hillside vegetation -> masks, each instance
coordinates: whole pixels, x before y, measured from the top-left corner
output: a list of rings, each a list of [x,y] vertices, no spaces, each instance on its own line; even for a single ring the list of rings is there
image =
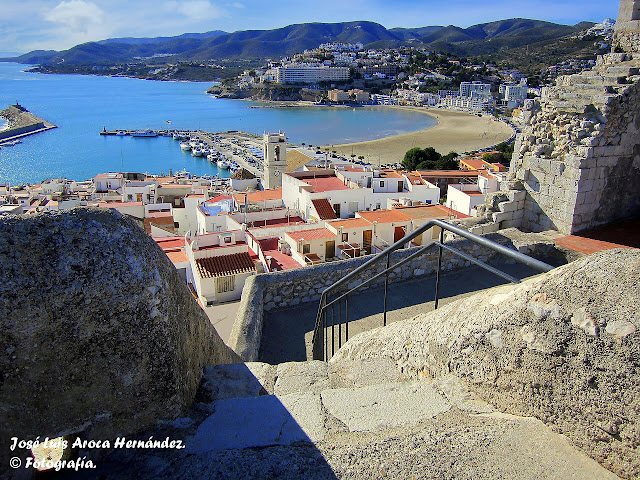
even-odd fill
[[[279,58],[314,48],[325,42],[361,43],[370,48],[395,47],[405,45],[420,46],[466,56],[486,55],[534,43],[555,40],[587,28],[590,24],[583,23],[571,26],[535,20],[521,19],[508,19],[462,28],[454,26],[430,26],[418,28],[398,28],[388,29],[378,23],[363,21],[336,23],[315,23],[297,24],[271,30],[250,30],[231,33],[216,31],[199,34],[185,34],[177,37],[137,38],[112,39],[82,44],[65,51],[42,51],[32,52],[9,60],[22,63],[58,65],[110,65],[143,60],[159,56],[171,58],[177,61],[187,61]]]

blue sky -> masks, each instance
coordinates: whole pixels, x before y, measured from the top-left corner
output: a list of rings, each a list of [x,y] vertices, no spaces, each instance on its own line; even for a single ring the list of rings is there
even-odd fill
[[[190,32],[202,32],[212,30],[232,31],[250,29],[271,29],[294,23],[369,20],[383,24],[386,28],[452,24],[464,27],[483,22],[515,17],[532,18],[568,24],[573,24],[583,20],[600,21],[607,17],[617,17],[618,0],[525,0],[494,0],[490,1],[468,0],[324,0],[320,2],[310,2],[306,0],[224,0],[0,0],[0,52],[24,52],[36,49],[64,49],[83,42],[123,36],[167,36]]]

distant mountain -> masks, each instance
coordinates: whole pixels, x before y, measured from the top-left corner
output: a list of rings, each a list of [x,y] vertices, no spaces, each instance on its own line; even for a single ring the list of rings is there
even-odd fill
[[[107,44],[120,43],[133,45],[156,44],[178,39],[199,39],[214,38],[228,33],[226,32],[218,30],[202,33],[187,33],[172,37],[163,37],[143,38],[127,37],[108,39],[95,42],[101,44]]]
[[[377,23],[365,21],[334,23],[315,23],[297,24],[273,30],[251,30],[229,33],[214,31],[201,34],[186,34],[175,37],[135,38],[119,38],[81,44],[68,50],[59,52],[37,51],[17,57],[11,61],[25,63],[80,65],[105,65],[128,62],[156,56],[171,56],[179,60],[219,60],[279,58],[301,52],[327,42],[362,43],[373,48],[417,45],[467,56],[494,53],[501,50],[562,37],[592,26],[586,22],[571,26],[526,19],[509,19],[463,28],[452,26],[431,26],[416,28],[398,28],[388,29]]]

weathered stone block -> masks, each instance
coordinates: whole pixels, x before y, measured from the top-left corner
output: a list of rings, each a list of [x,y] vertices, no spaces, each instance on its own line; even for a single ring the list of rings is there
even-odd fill
[[[6,443],[10,435],[23,439],[53,437],[83,431],[86,439],[104,439],[134,433],[153,424],[160,419],[172,419],[193,401],[204,366],[240,361],[222,341],[167,257],[153,240],[135,223],[114,210],[80,208],[58,213],[0,218],[0,351],[13,353],[0,357],[0,371],[5,372],[0,387],[2,457],[10,452]]]

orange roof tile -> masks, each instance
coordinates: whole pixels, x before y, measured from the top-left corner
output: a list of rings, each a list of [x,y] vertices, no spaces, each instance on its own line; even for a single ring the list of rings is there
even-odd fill
[[[153,240],[165,251],[180,249],[185,246],[185,238],[181,236],[177,237],[154,237]]]
[[[378,211],[367,211],[357,212],[357,215],[363,218],[371,223],[375,222],[380,223],[386,223],[401,222],[410,221],[412,218],[402,213],[397,210],[380,210]]]
[[[245,201],[245,196],[248,196],[248,203],[259,203],[264,202],[270,200],[277,200],[282,198],[282,187],[276,189],[266,190],[251,192],[247,194],[234,194],[233,197],[236,203],[243,204]]]
[[[286,235],[290,237],[293,241],[298,242],[304,240],[316,240],[328,238],[334,238],[336,234],[325,228],[316,228],[318,229],[302,230],[300,231],[286,232]]]
[[[352,218],[350,219],[346,219],[336,220],[328,223],[328,225],[337,230],[339,228],[347,229],[354,228],[362,228],[371,227],[372,224],[364,218]]]
[[[257,270],[255,265],[248,252],[197,259],[196,264],[198,272],[202,278],[213,278],[223,276],[234,275],[240,273],[244,273]]]
[[[311,200],[318,214],[320,219],[323,220],[333,219],[337,218],[334,209],[326,198],[318,199]]]
[[[187,255],[183,252],[185,251],[179,250],[181,251],[174,251],[166,252],[166,254],[171,261],[175,264],[180,263],[184,263],[189,261]]]
[[[402,178],[402,175],[397,172],[393,170],[383,170],[381,171],[380,172],[380,178]]]

